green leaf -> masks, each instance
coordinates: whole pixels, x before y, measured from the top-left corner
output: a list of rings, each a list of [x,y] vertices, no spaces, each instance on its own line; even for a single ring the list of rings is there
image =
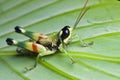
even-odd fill
[[[0,80],[11,80],[9,79],[16,80],[61,80],[120,80],[120,53],[120,26],[119,28],[120,20],[120,15],[119,17],[120,9],[120,2],[117,0],[89,0],[88,4],[87,5],[88,10],[75,30],[74,33],[80,37],[80,39],[83,39],[85,43],[88,43],[92,41],[94,42],[94,44],[90,46],[86,47],[81,47],[80,42],[79,44],[79,39],[75,38],[75,41],[71,42],[67,47],[67,50],[71,56],[75,59],[76,63],[72,64],[70,59],[63,53],[56,54],[48,56],[43,57],[44,61],[40,59],[38,65],[35,69],[30,71],[26,73],[23,72],[25,67],[33,65],[35,60],[35,57],[23,56],[14,56],[18,53],[15,52],[16,48],[16,47],[9,46],[5,43],[6,38],[10,37],[15,39],[19,41],[23,41],[27,39],[25,36],[18,34],[14,32],[14,27],[18,25],[23,27],[27,30],[38,32],[45,34],[50,34],[54,32],[58,32],[61,28],[67,25],[73,26],[77,17],[83,6],[86,0],[48,0],[50,1],[44,0],[18,0],[20,1],[12,0],[1,0],[0,3],[0,58]],[[12,56],[7,56],[10,55]]]

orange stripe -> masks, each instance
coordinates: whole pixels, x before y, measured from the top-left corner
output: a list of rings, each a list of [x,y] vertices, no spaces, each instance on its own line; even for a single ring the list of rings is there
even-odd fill
[[[33,52],[38,53],[38,51],[36,43],[33,43],[32,46]]]

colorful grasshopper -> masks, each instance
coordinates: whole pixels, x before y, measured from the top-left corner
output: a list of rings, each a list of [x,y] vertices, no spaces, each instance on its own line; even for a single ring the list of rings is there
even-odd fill
[[[28,41],[18,42],[13,39],[9,38],[6,39],[6,41],[8,45],[12,45],[16,46],[21,47],[21,51],[23,49],[30,51],[31,51],[36,54],[37,54],[36,62],[35,62],[34,66],[33,66],[30,68],[28,69],[27,67],[27,70],[31,70],[36,67],[37,63],[39,59],[39,57],[52,54],[56,53],[56,51],[60,50],[62,52],[66,53],[70,58],[72,61],[73,64],[75,62],[71,56],[70,57],[69,55],[64,48],[64,46],[68,44],[72,34],[72,32],[76,27],[79,22],[87,10],[86,11],[86,6],[88,2],[88,0],[86,0],[86,2],[76,21],[73,28],[69,27],[71,26],[66,26],[60,30],[57,34],[49,36],[42,34],[34,32],[24,30],[22,27],[18,26],[15,27],[15,31],[18,33],[20,33],[32,39],[34,41]]]

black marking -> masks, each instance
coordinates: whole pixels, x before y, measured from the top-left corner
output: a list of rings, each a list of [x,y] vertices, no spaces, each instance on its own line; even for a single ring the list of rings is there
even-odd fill
[[[61,43],[62,43],[60,39],[58,39],[57,43],[57,47],[59,47]]]
[[[21,28],[23,27],[17,26],[13,29],[15,29],[15,32],[20,33],[22,33]]]
[[[59,51],[58,46],[54,46],[56,45],[52,46],[52,50],[53,49],[58,51],[58,49]]]
[[[44,45],[46,47],[50,50],[52,51],[54,48],[54,50],[58,50],[58,47],[56,45],[52,45],[52,43]],[[39,42],[41,41],[36,41],[36,43],[41,44],[43,44]]]
[[[39,40],[37,41],[36,42],[36,43],[41,44]]]
[[[68,38],[70,34],[70,29],[69,31],[70,26],[64,26],[66,27],[62,28],[60,32],[62,32],[62,34],[59,34],[59,37],[57,43],[58,48],[62,42],[67,38]]]
[[[11,38],[7,38],[6,41],[8,45],[13,45],[14,43],[13,44],[13,39]]]
[[[65,26],[61,31],[62,31],[62,35],[60,35],[60,36],[62,40],[62,41],[67,38],[70,34],[69,28],[71,28],[69,26]]]

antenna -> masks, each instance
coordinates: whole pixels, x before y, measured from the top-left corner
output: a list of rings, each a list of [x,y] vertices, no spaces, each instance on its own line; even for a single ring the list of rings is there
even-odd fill
[[[86,0],[86,1],[80,13],[79,12],[79,16],[77,18],[73,27],[73,29],[75,29],[77,25],[78,24],[85,13],[87,11],[86,6],[88,2],[88,0]]]

